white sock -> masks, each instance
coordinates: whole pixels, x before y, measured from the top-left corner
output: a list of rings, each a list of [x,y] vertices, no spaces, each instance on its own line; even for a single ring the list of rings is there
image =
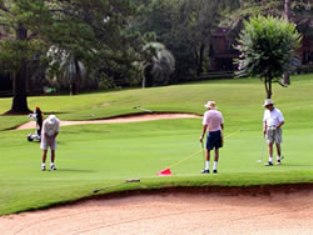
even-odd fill
[[[205,161],[205,170],[209,170],[210,168],[210,161]]]
[[[273,157],[271,156],[269,156],[269,162],[273,162]]]
[[[277,160],[281,160],[281,157],[279,156],[277,156]]]
[[[217,170],[218,162],[216,161],[214,161],[213,170]]]
[[[45,166],[45,163],[40,164],[43,166]]]

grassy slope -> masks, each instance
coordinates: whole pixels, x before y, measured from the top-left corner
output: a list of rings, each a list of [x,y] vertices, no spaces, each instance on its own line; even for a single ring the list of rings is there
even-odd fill
[[[133,188],[147,188],[171,185],[245,185],[305,182],[313,182],[312,162],[310,158],[310,148],[313,139],[312,128],[309,122],[312,120],[312,104],[309,92],[313,84],[313,80],[308,75],[293,82],[293,86],[287,89],[277,88],[274,92],[278,106],[284,112],[286,120],[284,150],[286,157],[285,164],[279,167],[267,168],[256,162],[260,157],[264,147],[261,132],[262,103],[263,90],[258,81],[225,81],[141,90],[76,96],[71,102],[75,108],[71,108],[68,97],[32,97],[29,102],[43,100],[49,111],[56,110],[59,104],[67,102],[67,107],[63,106],[57,111],[76,110],[76,113],[63,115],[63,117],[75,118],[84,113],[78,107],[86,107],[88,101],[98,116],[107,116],[133,111],[132,107],[139,104],[154,110],[170,110],[203,113],[203,104],[208,98],[217,100],[219,107],[224,113],[226,124],[226,144],[221,153],[220,174],[206,176],[198,175],[203,163],[203,156],[198,140],[201,126],[199,120],[171,120],[131,124],[93,125],[70,127],[63,127],[59,140],[59,149],[57,153],[57,163],[60,169],[56,172],[40,172],[40,151],[37,143],[27,143],[25,139],[26,131],[6,131],[1,133],[0,146],[1,157],[0,174],[0,215],[44,206],[62,201],[72,200],[92,194],[92,189],[110,186],[103,192]],[[156,173],[167,166],[171,167],[174,177],[155,177]],[[140,184],[121,184],[125,179],[140,177],[142,180]],[[109,108],[103,108],[99,104],[105,101],[110,103]],[[9,102],[1,99],[2,103]],[[142,102],[140,97],[144,97]]]

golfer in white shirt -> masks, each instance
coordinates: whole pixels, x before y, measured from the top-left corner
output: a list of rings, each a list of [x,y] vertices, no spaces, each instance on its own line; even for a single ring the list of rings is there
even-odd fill
[[[214,158],[213,173],[217,174],[217,168],[219,157],[219,150],[223,145],[223,134],[222,132],[224,128],[224,119],[222,113],[216,109],[216,105],[215,101],[208,101],[208,103],[204,105],[208,110],[204,113],[202,124],[203,124],[202,132],[200,136],[200,142],[203,143],[203,140],[206,133],[207,133],[205,164],[205,168],[203,169],[201,173],[204,174],[209,174],[210,172],[209,167],[210,169],[210,151],[214,149]]]
[[[273,101],[270,99],[266,99],[263,105],[265,108],[263,119],[263,133],[266,139],[269,149],[269,158],[268,163],[264,166],[273,166],[273,144],[275,143],[277,151],[277,164],[279,165],[281,164],[282,156],[281,150],[282,136],[282,128],[281,128],[284,124],[285,123],[283,115],[281,111],[275,107]]]
[[[59,127],[60,123],[59,119],[57,119],[55,115],[49,115],[49,116],[43,123],[42,131],[41,138],[42,136],[40,148],[43,150],[42,157],[42,161],[41,170],[44,171],[46,170],[46,166],[45,164],[47,153],[49,147],[51,152],[50,171],[56,170],[55,163],[54,164],[55,158],[56,142],[56,138],[59,132]]]

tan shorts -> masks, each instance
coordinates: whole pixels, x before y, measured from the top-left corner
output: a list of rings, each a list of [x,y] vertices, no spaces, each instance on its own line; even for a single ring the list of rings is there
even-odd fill
[[[40,148],[43,150],[47,150],[48,148],[49,146],[51,150],[55,150],[56,148],[56,138],[49,138],[43,137],[41,141]]]
[[[282,130],[281,128],[273,129],[269,128],[267,131],[266,138],[267,143],[269,144],[273,143],[280,144],[282,143]]]

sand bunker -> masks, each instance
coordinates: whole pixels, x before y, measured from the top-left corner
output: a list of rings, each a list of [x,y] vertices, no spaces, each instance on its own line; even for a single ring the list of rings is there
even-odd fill
[[[244,195],[238,196],[227,196],[207,194],[192,195],[180,193],[176,194],[146,195],[125,197],[116,199],[90,200],[82,203],[46,210],[0,217],[0,228],[1,234],[90,234],[153,234],[181,234],[261,234],[313,234],[313,191],[310,192],[300,192],[288,194],[279,193],[271,195],[251,196]]]
[[[139,122],[148,121],[170,119],[174,119],[195,118],[199,118],[199,116],[194,114],[174,113],[153,113],[149,114],[142,114],[127,116],[117,117],[101,120],[95,120],[73,121],[69,121],[61,120],[61,126],[77,125],[90,124],[95,124],[116,123],[126,123]],[[30,121],[16,128],[17,130],[30,129],[34,129],[36,125],[34,121]]]

